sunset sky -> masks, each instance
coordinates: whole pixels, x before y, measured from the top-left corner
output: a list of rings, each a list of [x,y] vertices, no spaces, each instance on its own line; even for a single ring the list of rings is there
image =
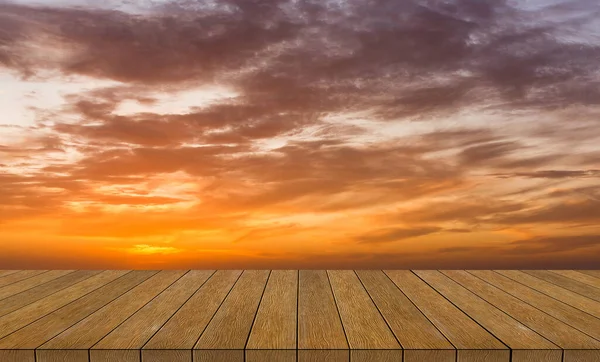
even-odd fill
[[[73,0],[0,0],[0,268],[17,268],[591,268],[600,266],[600,1],[596,0]]]

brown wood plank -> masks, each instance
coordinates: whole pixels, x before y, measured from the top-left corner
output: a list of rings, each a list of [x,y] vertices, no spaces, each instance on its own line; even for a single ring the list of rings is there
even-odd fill
[[[512,362],[526,362],[535,361],[562,362],[562,350],[557,346],[541,336],[534,331],[454,281],[438,271],[414,271],[417,275],[464,312],[493,334],[513,350]]]
[[[541,270],[522,270],[526,273],[534,276],[540,279],[547,281],[564,288],[587,297],[596,301],[600,302],[600,289],[594,287],[584,283],[575,280],[562,275],[557,274],[549,271]]]
[[[427,361],[436,362],[455,362],[456,351],[454,347],[443,335],[400,290],[381,270],[357,270],[356,272],[362,283],[404,350],[404,362],[411,362]]]
[[[0,278],[0,287],[3,287],[35,276],[44,273],[48,270],[24,270],[14,273],[10,274]]]
[[[579,270],[577,271],[597,278],[600,278],[600,270]]]
[[[600,358],[600,342],[538,309],[530,305],[473,275],[465,271],[441,271],[446,275],[455,281],[527,326],[555,344],[566,350],[564,354],[564,362],[576,361],[581,356],[578,351],[588,349],[597,349],[599,360]]]
[[[378,358],[396,360],[402,360],[402,349],[395,337],[361,283],[354,271],[348,270],[332,270],[327,271],[344,330],[351,350],[359,349],[365,351],[357,353],[351,352],[351,359],[365,359],[372,360]],[[370,356],[371,350],[387,350],[375,352],[379,356]]]
[[[246,357],[258,361],[276,360],[281,361],[295,361],[296,357],[295,351],[297,344],[297,302],[298,280],[298,271],[292,270],[273,270],[270,276],[255,319],[247,344],[246,349],[259,351],[246,352]],[[272,351],[275,350],[294,350],[292,354],[287,351]]]
[[[210,322],[194,347],[194,361],[203,361],[212,356],[217,359],[221,359],[218,353],[210,350],[241,350],[239,354],[234,352],[235,360],[243,361],[244,355],[243,350],[247,342],[258,307],[265,289],[270,272],[266,270],[245,270]],[[231,357],[229,352],[227,358]]]
[[[465,314],[409,270],[386,270],[385,272],[395,284],[448,339],[457,349],[457,360],[461,362],[488,361],[508,362],[510,358],[510,351],[504,344]]]
[[[596,288],[600,288],[600,279],[586,274],[578,271],[570,270],[550,270],[551,272],[570,278],[579,282],[587,284]]]
[[[103,286],[126,274],[128,271],[106,271],[90,277],[78,283],[23,307],[4,316],[0,317],[0,338],[4,337],[46,315]]]
[[[561,302],[531,288],[527,287],[499,274],[489,270],[476,270],[468,272],[484,280],[498,288],[539,309],[561,321],[593,337],[595,336],[600,338],[600,319],[595,318],[584,312],[567,304]]]
[[[153,299],[91,348],[90,355],[92,361],[104,359],[105,350],[122,350],[141,349],[169,318],[193,295],[214,272],[213,270],[194,270],[188,272]],[[121,356],[117,354],[119,360],[126,358],[126,352]]]
[[[61,350],[84,350],[79,359],[70,358],[71,362],[88,361],[87,349],[90,348],[119,325],[158,295],[177,280],[184,275],[185,271],[161,271],[143,282],[94,313],[85,318],[39,347],[37,353],[38,360],[60,361]]]
[[[219,270],[194,294],[152,338],[142,349],[143,362],[190,362],[192,358],[191,350],[217,310],[243,272],[239,270]]]
[[[338,361],[349,361],[349,348],[335,302],[333,294],[326,271],[322,270],[299,270],[298,320],[298,361],[324,361],[325,359],[337,362]]]
[[[157,272],[151,271],[133,271],[105,285],[57,310],[1,339],[0,340],[0,349],[35,349],[50,339],[108,303],[148,278]]]
[[[72,270],[54,270],[43,273],[37,275],[3,287],[0,287],[0,300],[2,300],[45,283],[52,280],[68,274],[74,271]]]
[[[8,275],[13,274],[20,271],[21,270],[0,270],[0,278],[1,278]]]
[[[0,317],[10,313],[32,303],[42,299],[50,295],[58,292],[77,283],[100,273],[102,271],[96,270],[81,270],[63,276],[51,281],[9,297],[2,300],[0,300]]]
[[[596,317],[600,319],[600,303],[588,298],[558,286],[554,284],[532,276],[523,272],[514,270],[496,270],[496,272],[517,282],[539,291],[562,302],[570,305]]]

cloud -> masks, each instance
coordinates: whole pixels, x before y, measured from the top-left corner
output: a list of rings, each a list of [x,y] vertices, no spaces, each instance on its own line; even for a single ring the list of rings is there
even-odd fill
[[[379,230],[362,235],[356,238],[359,243],[368,244],[373,244],[394,242],[416,237],[427,235],[441,231],[441,228],[435,227],[425,227],[421,228],[390,228]]]
[[[165,255],[177,253],[182,252],[182,250],[174,247],[159,246],[155,246],[143,244],[135,245],[132,248],[120,249],[129,253],[145,255],[158,254]]]
[[[591,178],[600,177],[600,170],[593,170],[544,170],[529,172],[522,172],[503,174],[496,174],[493,175],[501,178],[510,178],[514,177],[533,178],[560,179],[565,178]]]

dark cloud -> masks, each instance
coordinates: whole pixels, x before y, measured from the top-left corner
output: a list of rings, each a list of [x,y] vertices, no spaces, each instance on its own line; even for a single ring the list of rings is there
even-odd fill
[[[357,237],[356,239],[359,243],[368,244],[387,243],[399,241],[420,236],[428,235],[434,233],[439,232],[442,228],[434,227],[423,227],[421,228],[388,228],[376,231]]]
[[[490,103],[497,96],[511,101],[510,107],[557,107],[569,104],[597,104],[598,98],[595,59],[600,56],[600,47],[584,38],[573,41],[562,40],[568,35],[582,33],[600,5],[590,2],[578,7],[565,6],[559,16],[551,5],[547,12],[518,9],[506,1],[482,2],[455,0],[451,2],[397,1],[370,2],[256,1],[228,0],[213,8],[200,7],[185,1],[166,4],[147,15],[134,15],[116,11],[66,8],[30,7],[7,3],[1,4],[3,28],[0,37],[3,47],[0,56],[6,66],[34,73],[39,65],[17,55],[25,40],[40,39],[39,35],[46,33],[69,50],[68,56],[56,65],[66,73],[88,75],[131,83],[155,84],[197,82],[219,82],[240,89],[247,104],[257,105],[265,102],[270,109],[334,112],[346,109],[371,109],[383,119],[452,111],[476,103]]]

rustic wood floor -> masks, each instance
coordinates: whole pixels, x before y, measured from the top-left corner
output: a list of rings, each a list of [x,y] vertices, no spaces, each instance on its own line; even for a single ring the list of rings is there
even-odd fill
[[[236,362],[346,361],[517,362],[600,362],[600,271],[543,270],[510,271],[308,270],[203,270],[181,271],[2,270],[0,274],[0,361],[5,362],[172,362]]]

